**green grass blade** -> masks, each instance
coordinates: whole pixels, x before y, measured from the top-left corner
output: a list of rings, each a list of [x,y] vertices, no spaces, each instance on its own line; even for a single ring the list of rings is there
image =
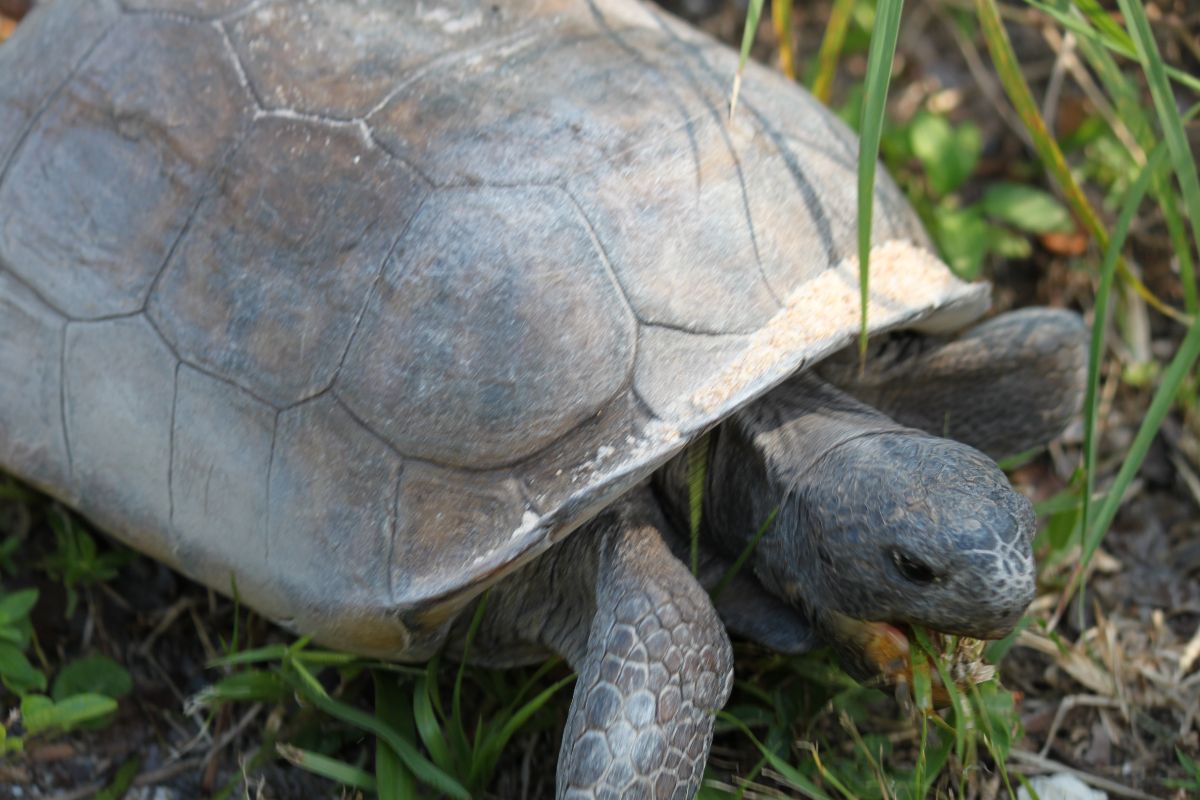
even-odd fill
[[[860,142],[857,191],[859,276],[860,290],[860,325],[859,348],[860,358],[865,359],[868,338],[869,258],[871,243],[874,190],[880,143],[885,120],[887,96],[899,30],[903,0],[879,0],[874,28],[869,51],[863,110],[860,127]]]
[[[419,735],[435,764],[445,771],[455,771],[455,764],[440,721],[434,709],[431,693],[437,691],[436,681],[432,678],[423,676],[415,681],[413,692],[413,716]]]
[[[748,544],[743,549],[736,559],[723,576],[721,580],[711,593],[711,598],[716,601],[738,574],[754,551],[761,539],[771,527],[777,517],[779,509],[775,507]]]
[[[933,645],[923,627],[913,625],[912,629],[917,643],[935,669],[949,698],[954,714],[953,720],[954,736],[954,753],[961,763],[968,743],[966,741],[967,727],[964,723],[963,714],[964,704],[958,686],[952,678],[945,662],[945,658]]]
[[[237,652],[210,661],[205,665],[209,668],[242,665],[266,661],[279,661],[289,654],[289,647],[282,644],[275,644],[259,648]]]
[[[1127,50],[1133,50],[1133,43],[1128,34],[1109,16],[1109,12],[1102,8],[1096,0],[1072,0],[1075,6],[1088,20],[1092,24],[1115,44]]]
[[[1110,297],[1115,275],[1118,255],[1123,245],[1134,216],[1144,197],[1155,172],[1165,159],[1167,152],[1161,144],[1153,153],[1133,185],[1127,190],[1117,222],[1100,268],[1100,282],[1096,293],[1090,344],[1087,385],[1083,410],[1084,430],[1083,454],[1084,462],[1085,488],[1082,499],[1082,518],[1081,535],[1086,537],[1090,527],[1093,505],[1092,500],[1095,490],[1095,474],[1097,458],[1096,440],[1100,370],[1105,348],[1105,331]],[[1081,563],[1086,566],[1086,556]]]
[[[752,742],[762,755],[781,776],[796,789],[815,800],[834,800],[831,796],[826,793],[806,776],[781,757],[765,746],[741,720],[725,712],[718,712],[718,717],[741,732]]]
[[[1086,30],[1077,35],[1078,46],[1086,61],[1101,81],[1115,108],[1115,113],[1134,139],[1133,145],[1144,151],[1152,150],[1156,143],[1153,127],[1145,111],[1140,90],[1122,71],[1105,45],[1101,34],[1081,23]],[[1151,187],[1151,192],[1162,210],[1172,248],[1179,260],[1179,269],[1184,291],[1185,308],[1188,314],[1195,315],[1200,308],[1191,246],[1178,207],[1177,196],[1165,171],[1156,171]],[[1076,4],[1089,20],[1114,36],[1121,37],[1131,53],[1134,47],[1128,36],[1093,0],[1077,0]],[[1071,9],[1070,0],[1053,0],[1056,10],[1065,14]],[[1131,157],[1140,163],[1138,153],[1131,151]]]
[[[112,782],[98,793],[93,796],[92,800],[122,800],[130,789],[141,768],[141,757],[133,757],[123,763],[117,771]]]
[[[750,52],[760,21],[763,4],[763,0],[750,0],[747,10],[746,20],[740,49],[738,65],[731,93],[730,104],[730,117],[735,114],[744,68],[749,58]]]
[[[516,705],[522,702],[524,698],[532,688],[540,684],[543,678],[549,671],[557,666],[561,663],[561,659],[556,657],[546,659],[525,682],[521,686],[513,696],[512,704]]]
[[[278,754],[291,763],[307,771],[349,787],[372,793],[376,791],[376,779],[364,770],[342,761],[288,744],[280,744],[275,747]]]
[[[416,734],[410,705],[395,676],[387,672],[372,670],[372,676],[375,688],[375,715],[384,724],[390,727],[402,738],[415,742]],[[377,789],[380,800],[404,800],[417,796],[417,789],[414,777],[395,751],[383,739],[376,737],[375,764]]]
[[[477,602],[468,630],[464,644],[460,662],[457,669],[451,699],[451,716],[449,722],[452,734],[456,742],[456,749],[460,752],[469,752],[471,748],[462,719],[462,705],[461,701],[462,685],[466,669],[469,652],[485,613],[488,599],[490,592],[485,591]]]
[[[1165,66],[1150,28],[1141,0],[1118,0],[1135,44],[1139,61],[1146,76],[1165,140],[1169,149],[1176,177],[1180,184],[1195,240],[1200,241],[1200,177],[1183,126],[1183,122],[1167,77]]]
[[[976,8],[982,31],[998,75],[1009,99],[1028,130],[1039,158],[1058,184],[1073,212],[1102,249],[1108,247],[1109,235],[1069,168],[1056,140],[1050,133],[1021,70],[1007,33],[1004,28],[994,0],[976,0]],[[1122,279],[1128,284],[1150,305],[1164,315],[1185,323],[1191,322],[1173,308],[1159,300],[1129,268],[1123,259],[1119,259],[1117,266]]]
[[[793,45],[792,26],[792,0],[772,0],[772,20],[777,38],[781,70],[791,81],[796,79],[795,57]]]
[[[490,736],[481,751],[478,761],[478,771],[481,777],[490,777],[494,770],[505,747],[511,739],[528,721],[538,711],[564,687],[576,680],[576,675],[571,675],[551,685],[517,708],[510,707],[506,713],[511,714],[500,728]]]
[[[1125,491],[1134,479],[1166,415],[1170,410],[1184,381],[1189,375],[1200,353],[1200,319],[1191,325],[1175,356],[1168,365],[1126,457],[1088,532],[1085,543],[1083,560],[1086,564],[1100,543],[1116,515]]]
[[[855,0],[834,0],[823,38],[816,59],[815,73],[810,85],[813,95],[825,105],[829,105],[834,80],[838,64],[852,16]]]
[[[1111,37],[1101,34],[1082,20],[1073,17],[1038,0],[1024,0],[1028,5],[1052,17],[1066,29],[1080,36],[1091,38],[1112,52],[1136,61],[1138,56],[1135,48]],[[1164,65],[1164,73],[1178,83],[1194,91],[1200,91],[1200,78],[1174,67]]]
[[[383,739],[397,754],[417,779],[440,792],[460,800],[471,800],[470,794],[458,781],[424,757],[411,742],[406,740],[375,716],[338,701],[326,695],[318,695],[305,692],[305,685],[293,676],[289,676],[289,681],[294,689],[303,693],[306,700],[322,712]]]

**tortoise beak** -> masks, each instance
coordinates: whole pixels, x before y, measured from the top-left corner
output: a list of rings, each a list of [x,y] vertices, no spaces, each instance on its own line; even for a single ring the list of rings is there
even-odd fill
[[[914,684],[910,639],[901,628],[888,623],[859,620],[831,611],[822,614],[819,626],[824,636],[837,653],[843,669],[864,684],[892,688],[899,692],[911,691]],[[957,648],[950,656],[953,662],[949,672],[959,691],[968,692],[972,686],[988,679],[994,674],[994,669],[980,661],[982,643]],[[937,708],[951,704],[950,695],[937,670],[930,668],[930,678],[933,703]]]

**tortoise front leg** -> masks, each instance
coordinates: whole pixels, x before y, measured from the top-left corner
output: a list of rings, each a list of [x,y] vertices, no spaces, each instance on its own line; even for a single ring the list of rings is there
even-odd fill
[[[823,377],[900,423],[968,444],[997,459],[1026,451],[1057,436],[1079,411],[1085,387],[1087,358],[1087,330],[1077,313],[1047,308],[1029,308],[1002,314],[973,327],[952,339],[902,332],[880,339],[869,353],[865,372],[860,371],[856,355],[844,354],[817,368]]]
[[[555,650],[579,672],[560,749],[556,796],[561,800],[594,800],[624,798],[689,800],[699,787],[712,737],[715,712],[724,705],[732,685],[732,653],[727,634],[704,589],[663,542],[664,519],[648,490],[643,487],[631,493],[546,554],[493,589],[473,653],[492,653],[489,663],[513,663],[504,653],[519,653],[521,642]]]

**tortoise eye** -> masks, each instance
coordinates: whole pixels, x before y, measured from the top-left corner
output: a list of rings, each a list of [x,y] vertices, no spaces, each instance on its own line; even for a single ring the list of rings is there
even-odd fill
[[[893,550],[891,554],[893,561],[901,575],[906,579],[917,584],[927,584],[935,582],[938,578],[937,574],[931,567],[916,560],[899,550]]]

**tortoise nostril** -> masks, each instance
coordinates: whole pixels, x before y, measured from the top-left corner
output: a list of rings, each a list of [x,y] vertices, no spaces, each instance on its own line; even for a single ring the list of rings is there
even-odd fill
[[[917,584],[929,584],[938,580],[939,576],[934,569],[898,549],[893,549],[891,553],[892,560],[900,574],[906,579]]]

